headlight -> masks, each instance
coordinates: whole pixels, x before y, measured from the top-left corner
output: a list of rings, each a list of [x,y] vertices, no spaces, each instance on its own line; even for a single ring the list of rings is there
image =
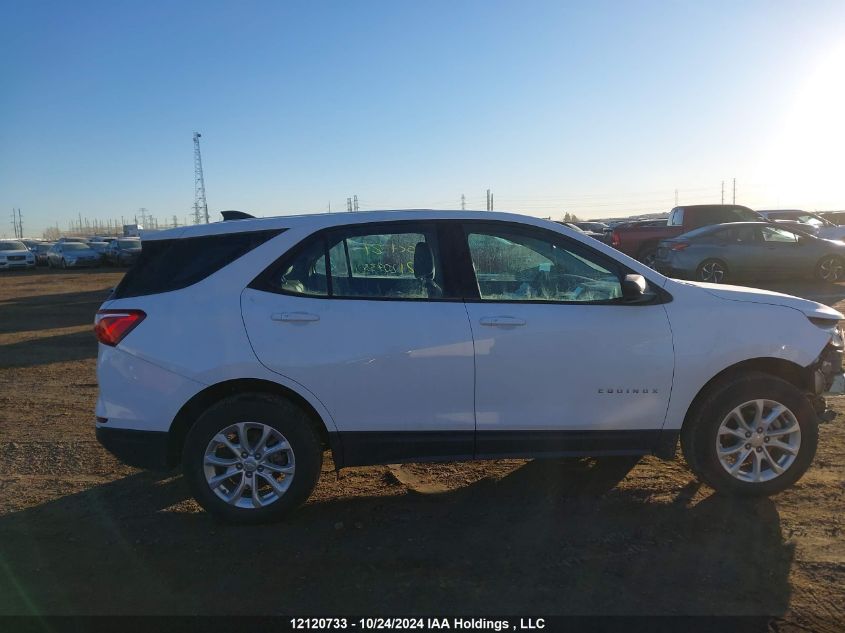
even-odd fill
[[[841,349],[845,348],[845,335],[843,335],[843,329],[840,321],[828,318],[812,317],[808,317],[809,321],[816,326],[830,334],[830,339],[829,344],[837,349]]]

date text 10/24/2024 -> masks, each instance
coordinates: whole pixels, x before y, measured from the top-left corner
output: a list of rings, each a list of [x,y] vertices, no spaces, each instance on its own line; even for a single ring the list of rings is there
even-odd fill
[[[540,630],[545,628],[545,620],[541,618],[519,618],[517,622],[479,618],[360,618],[356,619],[342,618],[291,618],[290,623],[293,630],[341,630],[348,629],[371,630],[420,630],[424,631],[441,630],[475,631],[484,630],[495,631],[518,630]]]

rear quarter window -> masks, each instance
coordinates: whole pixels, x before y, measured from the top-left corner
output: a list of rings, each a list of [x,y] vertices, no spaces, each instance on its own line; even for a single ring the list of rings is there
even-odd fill
[[[167,240],[155,240],[144,242],[140,257],[116,288],[111,298],[116,299],[161,293],[181,289],[199,282],[270,239],[282,233],[286,229],[274,229],[263,231],[257,231]]]

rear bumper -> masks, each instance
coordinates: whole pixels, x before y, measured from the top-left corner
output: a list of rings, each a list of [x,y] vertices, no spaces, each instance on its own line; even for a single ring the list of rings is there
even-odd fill
[[[168,432],[133,430],[98,426],[96,430],[97,441],[122,462],[128,465],[149,470],[165,470],[169,468],[168,459]]]

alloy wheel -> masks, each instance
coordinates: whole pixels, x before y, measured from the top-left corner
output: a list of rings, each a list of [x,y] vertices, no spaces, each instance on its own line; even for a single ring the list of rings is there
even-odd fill
[[[239,422],[225,428],[215,435],[208,444],[203,459],[203,468],[207,484],[217,496],[229,504],[241,508],[261,508],[278,501],[289,489],[293,480],[295,468],[294,453],[287,439],[275,427],[255,422]]]
[[[718,262],[712,261],[704,264],[701,268],[700,276],[702,281],[713,283],[721,283],[725,276],[725,269],[723,265]]]
[[[769,481],[781,475],[791,467],[797,458],[801,443],[801,429],[796,417],[788,407],[774,400],[760,399],[746,402],[736,407],[723,419],[716,436],[716,450],[721,465],[731,476],[743,482],[756,483]]]
[[[822,280],[833,282],[842,279],[843,275],[843,264],[841,260],[834,256],[830,256],[823,259],[819,264],[819,275]]]

